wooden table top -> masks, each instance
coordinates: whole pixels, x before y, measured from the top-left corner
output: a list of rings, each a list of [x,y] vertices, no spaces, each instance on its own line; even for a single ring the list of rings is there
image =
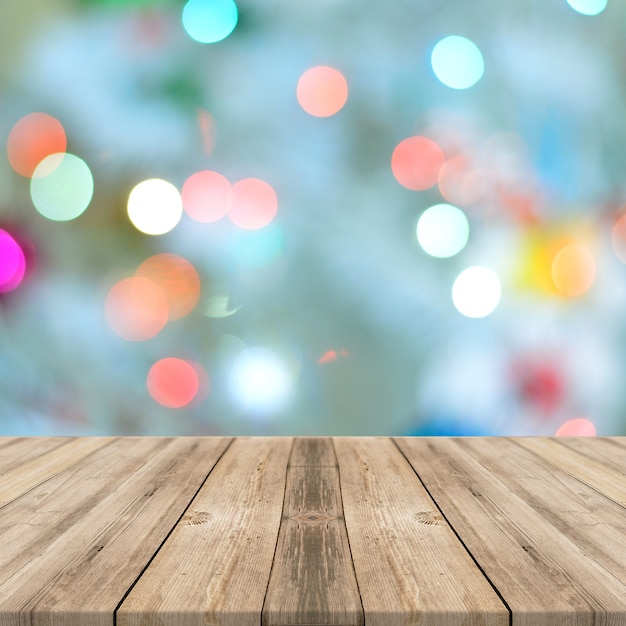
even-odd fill
[[[6,437],[0,439],[0,626],[272,626],[285,625],[445,626],[626,626],[626,437],[570,438],[331,437],[327,438],[253,437]]]

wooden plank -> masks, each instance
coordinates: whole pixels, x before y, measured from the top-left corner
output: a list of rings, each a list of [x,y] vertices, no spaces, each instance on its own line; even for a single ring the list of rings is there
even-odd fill
[[[111,443],[115,439],[111,437],[74,437],[65,443],[23,463],[9,470],[2,475],[0,485],[0,507],[17,498],[31,489],[44,482],[53,476],[69,468],[97,450]]]
[[[71,437],[0,437],[0,475],[1,475],[21,464],[45,453],[68,442]]]
[[[331,438],[296,438],[287,470],[287,480],[282,521],[262,617],[262,626],[281,626],[301,624],[327,624],[347,626],[363,626],[363,612],[353,568],[343,514],[338,471]]]
[[[120,438],[7,506],[0,512],[3,534],[2,567],[0,571],[0,626],[84,626],[113,626],[115,609],[173,527],[230,441],[226,438],[139,438]]]
[[[568,473],[624,507],[626,507],[626,475],[609,467],[604,463],[593,459],[581,453],[561,445],[557,438],[537,437],[515,437],[514,440],[518,445],[523,447],[549,462],[552,465]]]
[[[4,583],[18,571],[57,541],[81,519],[85,512],[95,507],[98,501],[105,498],[125,481],[128,475],[139,469],[145,462],[145,456],[151,456],[158,450],[159,442],[147,440],[138,442],[130,439],[119,439],[93,453],[71,468],[54,476],[8,504],[0,510],[0,535],[3,539],[0,554],[0,584]],[[0,477],[0,489],[4,483],[5,477]]]
[[[331,438],[310,437],[299,437],[294,439],[288,467],[295,467],[299,466],[308,467],[337,467],[337,462]]]
[[[626,437],[559,437],[555,440],[561,445],[573,449],[587,457],[593,459],[614,470],[622,474],[626,475]]]
[[[222,458],[194,499],[187,512],[116,612],[117,626],[259,626],[264,598],[268,583],[281,517],[288,459],[292,442],[291,438],[256,437],[252,438],[237,438]]]
[[[624,510],[621,506],[564,472],[550,465],[529,451],[516,445],[513,438],[497,438],[489,439],[468,437],[456,440],[460,447],[467,451],[513,492],[526,502],[548,522],[578,546],[587,555],[620,580],[626,582],[626,519]]]
[[[404,626],[408,625],[441,626],[509,626],[509,614],[506,608],[449,526],[405,459],[390,439],[379,437],[336,438],[334,440],[339,467],[344,512],[351,550],[367,626]]]
[[[460,439],[438,438],[395,438],[396,442],[417,473],[460,538],[511,609],[513,626],[624,626],[626,613],[626,585],[588,556],[582,549],[545,519],[541,511],[537,511],[460,445]],[[498,454],[497,447],[492,447],[492,454]],[[486,447],[490,440],[484,438]]]

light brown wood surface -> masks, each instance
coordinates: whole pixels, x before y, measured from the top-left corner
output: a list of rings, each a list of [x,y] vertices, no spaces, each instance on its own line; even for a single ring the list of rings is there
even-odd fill
[[[116,626],[144,626],[151,624],[162,626],[204,626],[210,625],[239,626],[259,626],[263,603],[269,579],[281,519],[286,479],[286,471],[292,440],[288,438],[238,438],[232,444],[191,503],[185,515],[118,610]]]
[[[572,493],[563,480],[563,471],[551,464],[547,465],[549,471],[538,474],[529,459],[513,462],[515,448],[524,450],[527,446],[513,440],[459,438],[407,439],[397,439],[399,446],[479,566],[504,599],[511,611],[513,626],[589,626],[601,624],[616,626],[625,624],[626,580],[618,578],[594,558],[600,550],[589,553],[589,533],[585,534],[586,544],[573,540],[567,526],[576,524],[573,515],[578,509],[568,513],[567,499],[559,494],[559,488],[584,511],[588,509],[576,492],[587,486],[577,481]],[[626,561],[625,525],[610,532],[616,543],[606,547],[615,551],[618,563]],[[541,509],[532,496],[546,492]],[[566,524],[554,522],[560,512],[565,512]],[[563,458],[569,459],[569,449],[564,448]],[[556,451],[550,446],[552,459]],[[570,467],[569,460],[561,464]]]
[[[73,465],[0,510],[2,546],[0,550],[0,625],[32,624],[112,625],[114,612],[118,604],[184,511],[230,440],[204,438],[127,438],[114,440],[85,457],[81,465]],[[74,445],[69,452],[74,457]]]
[[[509,626],[626,626],[626,437],[573,438],[309,437],[0,437],[0,626]]]
[[[492,588],[458,540],[434,503],[392,441],[386,438],[350,438],[336,440],[345,514],[354,564],[368,626],[400,626],[407,623],[437,624],[440,615],[445,615],[446,624],[470,626],[507,626],[508,612]]]
[[[293,447],[287,470],[287,478],[282,520],[262,616],[262,626],[284,626],[298,624],[312,624],[363,625],[363,613],[349,548],[343,514],[338,470],[331,439],[299,439]]]

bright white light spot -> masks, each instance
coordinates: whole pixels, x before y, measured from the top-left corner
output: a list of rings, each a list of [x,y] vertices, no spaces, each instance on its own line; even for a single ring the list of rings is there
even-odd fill
[[[243,351],[236,357],[232,368],[229,382],[230,390],[235,400],[244,407],[256,413],[265,413],[282,408],[288,400],[293,386],[293,377],[287,366],[275,353],[268,349],[260,347],[252,347]]]
[[[181,195],[176,187],[167,181],[160,179],[149,179],[137,184],[130,193],[128,201],[128,215],[134,226],[143,233],[151,235],[160,235],[171,231],[181,219],[183,211],[183,204]]]
[[[480,266],[472,266],[461,272],[455,281],[452,290],[453,303],[459,312],[467,317],[482,318],[492,313],[499,303],[501,295],[501,287],[499,278],[493,270]]]
[[[417,237],[420,245],[426,253],[434,257],[445,258],[458,254],[466,245],[469,237],[469,223],[463,211],[456,207],[448,204],[437,204],[425,210],[420,217],[417,226]]]
[[[607,5],[607,0],[566,0],[570,7],[579,13],[585,15],[597,15],[603,11],[604,11]]]
[[[454,89],[466,89],[474,85],[484,74],[484,61],[480,49],[470,40],[460,36],[453,35],[441,39],[435,46],[431,55],[432,68],[437,78],[445,85]]]

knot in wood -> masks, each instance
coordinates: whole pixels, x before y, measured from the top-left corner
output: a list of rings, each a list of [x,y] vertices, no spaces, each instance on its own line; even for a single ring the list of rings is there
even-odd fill
[[[419,511],[413,515],[414,519],[418,522],[425,525],[432,526],[441,525],[443,521],[443,517],[439,514],[435,514],[429,511]]]

